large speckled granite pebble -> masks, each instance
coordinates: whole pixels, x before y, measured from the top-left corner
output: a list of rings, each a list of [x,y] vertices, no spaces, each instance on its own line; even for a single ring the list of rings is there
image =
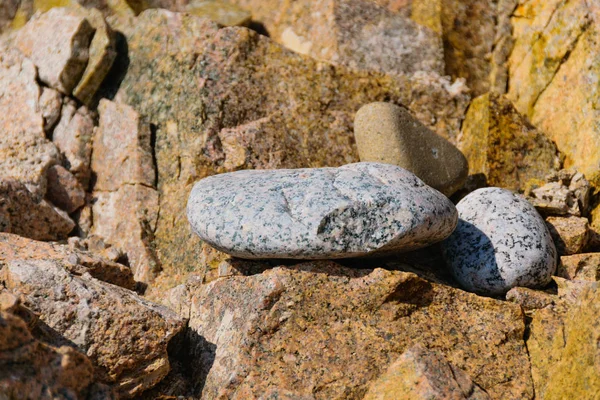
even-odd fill
[[[247,170],[208,177],[196,183],[189,198],[187,214],[193,229],[202,239],[221,251],[243,258],[276,258],[321,259],[353,257],[386,252],[401,252],[423,247],[444,239],[455,229],[458,215],[453,204],[439,192],[427,186],[413,174],[397,166],[377,163],[357,163],[335,168],[298,169],[292,170]]]
[[[523,198],[507,190],[496,188],[484,188],[472,192],[458,203],[459,220],[457,228],[451,236],[442,243],[443,255],[455,278],[467,290],[485,294],[501,294],[516,286],[533,287],[541,287],[548,284],[556,268],[557,254],[552,238],[543,220],[533,206]]]

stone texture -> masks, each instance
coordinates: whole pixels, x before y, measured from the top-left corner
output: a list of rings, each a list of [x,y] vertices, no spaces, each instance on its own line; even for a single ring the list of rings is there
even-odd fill
[[[598,316],[600,300],[597,283],[586,282],[574,297],[568,300],[562,300],[557,306],[544,308],[533,313],[530,325],[530,333],[527,344],[532,366],[532,376],[535,383],[536,397],[547,399],[574,398],[594,398],[600,390],[600,383],[597,372],[599,367],[597,343],[600,336],[598,329]]]
[[[93,32],[93,28],[86,19],[80,16],[70,15],[69,9],[61,8],[55,8],[31,19],[16,35],[14,45],[35,64],[38,69],[40,80],[49,86],[69,95],[80,79],[88,61],[88,49]]]
[[[448,141],[434,133],[417,120],[404,108],[388,103],[379,102],[368,104],[360,108],[355,117],[354,124],[354,132],[358,151],[361,161],[379,162],[397,165],[412,172],[430,186],[449,196],[463,185],[468,175],[468,166],[467,161],[462,153]]]
[[[599,170],[600,131],[597,123],[599,118],[597,107],[599,92],[596,85],[589,83],[598,81],[599,67],[595,60],[600,52],[600,45],[598,25],[600,10],[595,2],[553,0],[545,2],[523,0],[515,11],[512,21],[515,40],[515,47],[509,59],[509,94],[521,112],[529,117],[533,124],[555,141],[558,147],[565,155],[565,167],[576,167],[581,172],[590,177]]]
[[[366,400],[425,399],[487,399],[491,398],[483,390],[473,383],[466,373],[450,364],[437,352],[428,350],[418,345],[410,348],[401,355],[399,359],[390,366],[387,371],[372,384],[364,398]]]
[[[50,262],[61,267],[77,276],[88,274],[100,280],[132,290],[135,288],[135,282],[130,269],[124,265],[112,262],[93,253],[72,248],[65,245],[37,241],[11,234],[0,233],[0,265],[5,265],[9,263],[37,263]]]
[[[92,210],[93,225],[90,233],[103,237],[104,241],[123,252],[127,257],[128,262],[132,269],[136,280],[144,282],[151,282],[160,268],[156,255],[152,246],[152,242],[159,210],[159,203],[158,192],[154,189],[139,184],[133,185],[126,184],[117,190],[108,192],[94,192]]]
[[[576,280],[595,281],[600,280],[600,253],[584,253],[575,255],[563,256],[560,259],[560,263],[557,271],[557,275],[566,279]]]
[[[510,398],[532,399],[533,395],[527,355],[523,342],[524,326],[521,308],[510,303],[482,297],[443,285],[428,282],[411,273],[343,268],[333,263],[314,262],[289,267],[280,267],[252,276],[235,276],[214,281],[207,285],[189,284],[171,306],[190,318],[190,366],[197,397],[243,399],[259,397],[311,398],[322,399],[340,398],[362,399],[372,381],[376,379],[410,347],[417,344],[440,353],[454,366],[463,370],[493,399]]]
[[[486,188],[476,190],[461,200],[457,205],[459,220],[456,230],[442,245],[443,255],[454,277],[467,290],[488,294],[503,294],[515,286],[540,287],[547,285],[556,269],[557,253],[551,236],[543,220],[532,205],[520,196],[499,188]]]
[[[51,343],[68,343],[86,354],[94,365],[94,376],[100,381],[114,386],[119,396],[123,398],[131,397],[153,386],[166,376],[169,370],[167,346],[171,338],[183,328],[183,322],[167,309],[138,297],[134,292],[97,280],[87,273],[78,276],[69,272],[57,261],[43,259],[11,260],[3,262],[0,271],[0,282],[23,300],[23,304],[39,315],[40,319],[48,328],[44,332]]]
[[[155,172],[152,153],[150,126],[142,121],[140,115],[129,106],[115,103],[102,98],[98,107],[99,115],[99,125],[94,137],[94,143],[92,157],[92,169],[96,176],[94,191],[113,191],[124,185],[138,184],[153,187],[155,183]]]
[[[155,172],[151,141],[150,126],[142,121],[140,115],[129,106],[102,99],[99,106],[99,127],[95,133],[92,157],[92,166],[96,179],[94,187],[92,211],[93,225],[91,232],[103,238],[107,243],[120,249],[126,254],[137,281],[150,282],[160,268],[152,244],[159,211],[159,195],[155,188]]]
[[[16,234],[38,240],[54,240],[65,239],[70,232],[75,228],[75,224],[66,213],[45,200],[37,198],[29,191],[25,185],[16,181],[4,180],[0,180],[0,207],[3,215],[1,227],[2,231]]]
[[[185,12],[189,13],[196,16],[207,18],[222,26],[247,26],[250,24],[252,16],[250,12],[246,11],[235,5],[221,0],[209,0],[207,1],[193,1],[185,7]]]
[[[92,140],[94,129],[94,118],[90,111],[84,106],[78,107],[72,100],[65,100],[62,110],[60,121],[53,132],[52,139],[53,142],[64,156],[64,163],[67,168],[79,181],[86,190],[90,187],[91,169]]]
[[[203,177],[228,170],[221,165],[227,159],[220,142],[219,133],[228,129],[239,132],[227,140],[244,149],[245,163],[241,168],[290,168],[336,166],[359,161],[352,137],[352,118],[360,106],[373,101],[386,101],[405,104],[416,117],[445,138],[456,138],[468,96],[447,81],[424,73],[409,77],[393,77],[380,74],[356,72],[311,60],[288,51],[268,39],[243,28],[227,28],[219,30],[206,20],[157,10],[149,10],[142,13],[129,28],[126,37],[129,48],[129,66],[115,99],[130,105],[156,127],[156,156],[161,203],[155,245],[166,275],[185,279],[185,274],[202,265],[213,264],[203,255],[210,253],[194,236],[184,215],[185,204],[192,184]]]
[[[73,15],[79,15],[85,18],[90,24],[95,31],[89,47],[89,60],[78,84],[73,90],[73,96],[88,106],[91,107],[95,105],[95,95],[112,66],[117,54],[115,34],[105,20],[102,14],[98,9],[78,7],[73,10]]]
[[[588,218],[571,216],[569,217],[547,217],[546,224],[553,239],[559,255],[570,255],[580,253],[585,249],[590,239],[590,234]]]
[[[208,177],[195,184],[188,201],[187,214],[193,230],[200,238],[219,250],[237,257],[254,259],[269,258],[320,259],[345,258],[382,253],[402,252],[418,249],[443,240],[451,234],[456,225],[457,214],[453,204],[443,195],[427,186],[412,173],[396,166],[378,163],[357,163],[335,168],[280,170],[256,170],[240,171]]]
[[[279,0],[266,1],[259,2],[255,0],[236,0],[235,2],[250,11],[254,19],[264,24],[271,37],[276,41],[295,51],[323,60],[347,66],[353,69],[368,70],[389,73],[414,73],[418,71],[434,72],[440,75],[444,74],[443,48],[441,36],[432,30],[411,20],[402,9],[386,6],[383,2],[339,0],[322,1],[316,4],[306,0],[289,3]]]
[[[39,106],[41,110],[44,121],[44,128],[46,132],[51,132],[61,115],[62,101],[62,95],[56,90],[50,88],[44,87],[39,100]]]
[[[561,164],[560,155],[554,143],[533,127],[523,116],[518,113],[510,102],[503,96],[492,93],[488,93],[473,100],[466,115],[458,145],[468,160],[470,174],[485,174],[489,186],[496,186],[515,190],[524,190],[532,180],[540,180],[553,171],[559,171]]]
[[[545,180],[549,183],[538,186],[534,185],[526,190],[526,194],[530,202],[544,215],[564,215],[583,216],[587,215],[589,209],[591,193],[591,187],[584,175],[574,170],[562,170],[557,173],[550,174]]]
[[[40,99],[41,91],[37,83],[36,67],[16,50],[0,49],[0,129],[4,132],[0,136],[0,178],[6,180],[15,180],[25,185],[38,200],[42,198],[46,191],[46,169],[52,165],[59,163],[60,157],[56,147],[46,139],[44,129],[44,120],[40,106]]]
[[[13,19],[16,14],[20,4],[20,0],[7,0],[0,3],[0,33],[9,27]]]
[[[48,186],[46,196],[53,204],[70,214],[85,204],[86,195],[84,189],[74,176],[70,172],[60,165],[53,165],[48,169],[47,174]]]
[[[518,0],[440,0],[440,13],[446,70],[453,78],[461,77],[466,79],[467,84],[471,89],[474,96],[479,96],[491,90],[504,93],[507,87],[507,69],[505,63],[511,52],[514,40],[511,35],[511,23],[510,18]],[[419,0],[412,3],[421,3]]]
[[[85,355],[70,347],[66,346],[55,347],[39,341],[32,335],[26,322],[12,313],[0,311],[0,394],[3,398],[10,399],[26,398],[31,399],[87,399],[92,398],[115,399],[114,393],[105,386],[96,384],[94,380],[94,371],[90,361]]]

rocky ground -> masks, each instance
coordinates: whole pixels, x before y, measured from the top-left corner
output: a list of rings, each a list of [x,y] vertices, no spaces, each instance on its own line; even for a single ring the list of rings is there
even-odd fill
[[[0,398],[13,399],[201,398],[206,399],[596,399],[600,390],[600,199],[600,117],[599,110],[600,5],[588,0],[395,0],[231,0],[227,2],[185,0],[1,0],[0,9]],[[464,246],[475,225],[491,237],[488,248],[505,249],[497,267],[518,271],[526,265],[515,248],[537,247],[526,279],[492,276],[478,281],[480,252],[465,255]],[[413,223],[407,234],[376,213],[360,219],[364,209],[335,208],[349,196],[356,202],[373,202],[400,221]],[[252,245],[248,230],[233,227],[231,197],[244,195],[253,214],[243,225],[265,237]],[[330,169],[362,160],[410,164],[408,168],[439,193],[397,170],[358,166]],[[272,170],[302,167],[315,183],[303,186],[293,173],[282,190],[281,172],[245,174],[220,175],[241,170]],[[210,175],[194,196],[201,200],[187,218],[186,208],[194,184]],[[482,215],[495,215],[503,222],[490,233],[480,226]],[[349,243],[348,220],[364,234]],[[286,201],[264,219],[262,205]],[[394,250],[381,257],[354,258],[380,250]],[[368,140],[381,125],[390,129],[377,140]],[[285,213],[290,225],[272,226]],[[329,197],[331,187],[343,194]],[[436,152],[422,151],[435,143]],[[410,133],[424,142],[406,139]],[[258,249],[268,239],[268,251]]]

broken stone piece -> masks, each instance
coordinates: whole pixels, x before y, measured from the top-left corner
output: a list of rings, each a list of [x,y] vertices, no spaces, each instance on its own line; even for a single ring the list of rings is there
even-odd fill
[[[88,272],[78,276],[70,272],[55,260],[42,258],[22,260],[16,259],[2,262],[0,270],[0,283],[23,300],[23,304],[37,314],[47,327],[46,334],[50,343],[68,343],[87,355],[94,366],[94,375],[97,380],[114,386],[119,396],[123,398],[132,397],[153,386],[166,376],[170,369],[167,351],[167,346],[172,337],[184,328],[183,321],[172,312],[164,307],[140,298],[135,292],[94,279]]]
[[[61,115],[62,101],[62,95],[56,90],[50,88],[44,87],[39,101],[40,107],[44,121],[44,130],[47,132],[51,132]]]
[[[588,219],[583,217],[569,216],[570,217],[553,216],[546,219],[546,223],[555,243],[559,255],[569,255],[581,253],[587,245],[590,239],[590,232]]]
[[[0,209],[3,210],[3,221],[2,226],[5,231],[38,240],[56,240],[65,239],[74,228],[75,224],[69,217],[66,212],[59,209],[43,199],[39,199],[35,196],[26,188],[24,184],[14,181],[0,180]]]
[[[323,259],[352,257],[381,253],[409,251],[429,245],[444,239],[455,229],[456,211],[452,203],[442,194],[426,185],[412,173],[394,165],[378,163],[356,163],[336,168],[325,168],[285,170],[247,170],[208,177],[196,183],[189,197],[187,214],[193,230],[200,238],[219,250],[238,257],[251,259],[270,258]]]
[[[85,204],[86,195],[84,189],[74,176],[62,166],[58,165],[54,165],[48,169],[47,173],[48,185],[46,196],[53,204],[70,214]]]
[[[94,188],[97,191],[107,191],[116,190],[124,184],[141,184],[150,187],[154,187],[155,181],[155,172],[152,151],[150,126],[142,121],[141,116],[129,106],[102,99],[99,104],[99,126],[94,137],[94,147],[92,155],[92,168],[97,178]]]
[[[90,184],[91,172],[90,166],[91,162],[92,146],[92,140],[94,129],[94,120],[90,111],[84,105],[78,108],[74,101],[66,99],[63,106],[60,120],[53,133],[52,140],[57,147],[64,156],[65,162],[65,166],[72,174],[76,176],[84,189],[88,189]]]
[[[600,253],[584,253],[582,254],[578,254],[561,257],[557,275],[565,279],[590,281],[594,282],[600,280]]]
[[[69,95],[80,79],[88,61],[88,50],[91,38],[94,31],[92,27],[84,17],[72,15],[68,8],[54,8],[45,13],[36,15],[21,29],[17,32],[14,45],[18,49],[35,64],[38,69],[40,80],[49,86],[65,94]]]
[[[545,179],[548,183],[539,187],[533,188],[527,191],[528,200],[544,215],[565,215],[584,216],[588,213],[591,189],[590,185],[584,175],[574,170],[561,170],[547,176]]]

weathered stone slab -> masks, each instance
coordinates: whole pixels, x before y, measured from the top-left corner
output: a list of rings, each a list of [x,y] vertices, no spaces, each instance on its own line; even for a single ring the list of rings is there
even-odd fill
[[[220,250],[240,258],[287,258],[310,259],[345,258],[381,253],[409,251],[441,241],[454,231],[457,215],[454,206],[444,195],[426,185],[412,173],[394,165],[375,163],[356,163],[337,168],[282,170],[248,170],[208,177],[197,183],[192,190],[188,203],[187,214],[193,229],[203,240]]]
[[[13,45],[18,49],[35,64],[38,69],[40,80],[49,86],[65,94],[70,94],[79,81],[88,61],[88,51],[91,38],[94,31],[92,27],[84,17],[72,15],[68,8],[54,8],[47,12],[34,16],[24,27],[17,32]]]

